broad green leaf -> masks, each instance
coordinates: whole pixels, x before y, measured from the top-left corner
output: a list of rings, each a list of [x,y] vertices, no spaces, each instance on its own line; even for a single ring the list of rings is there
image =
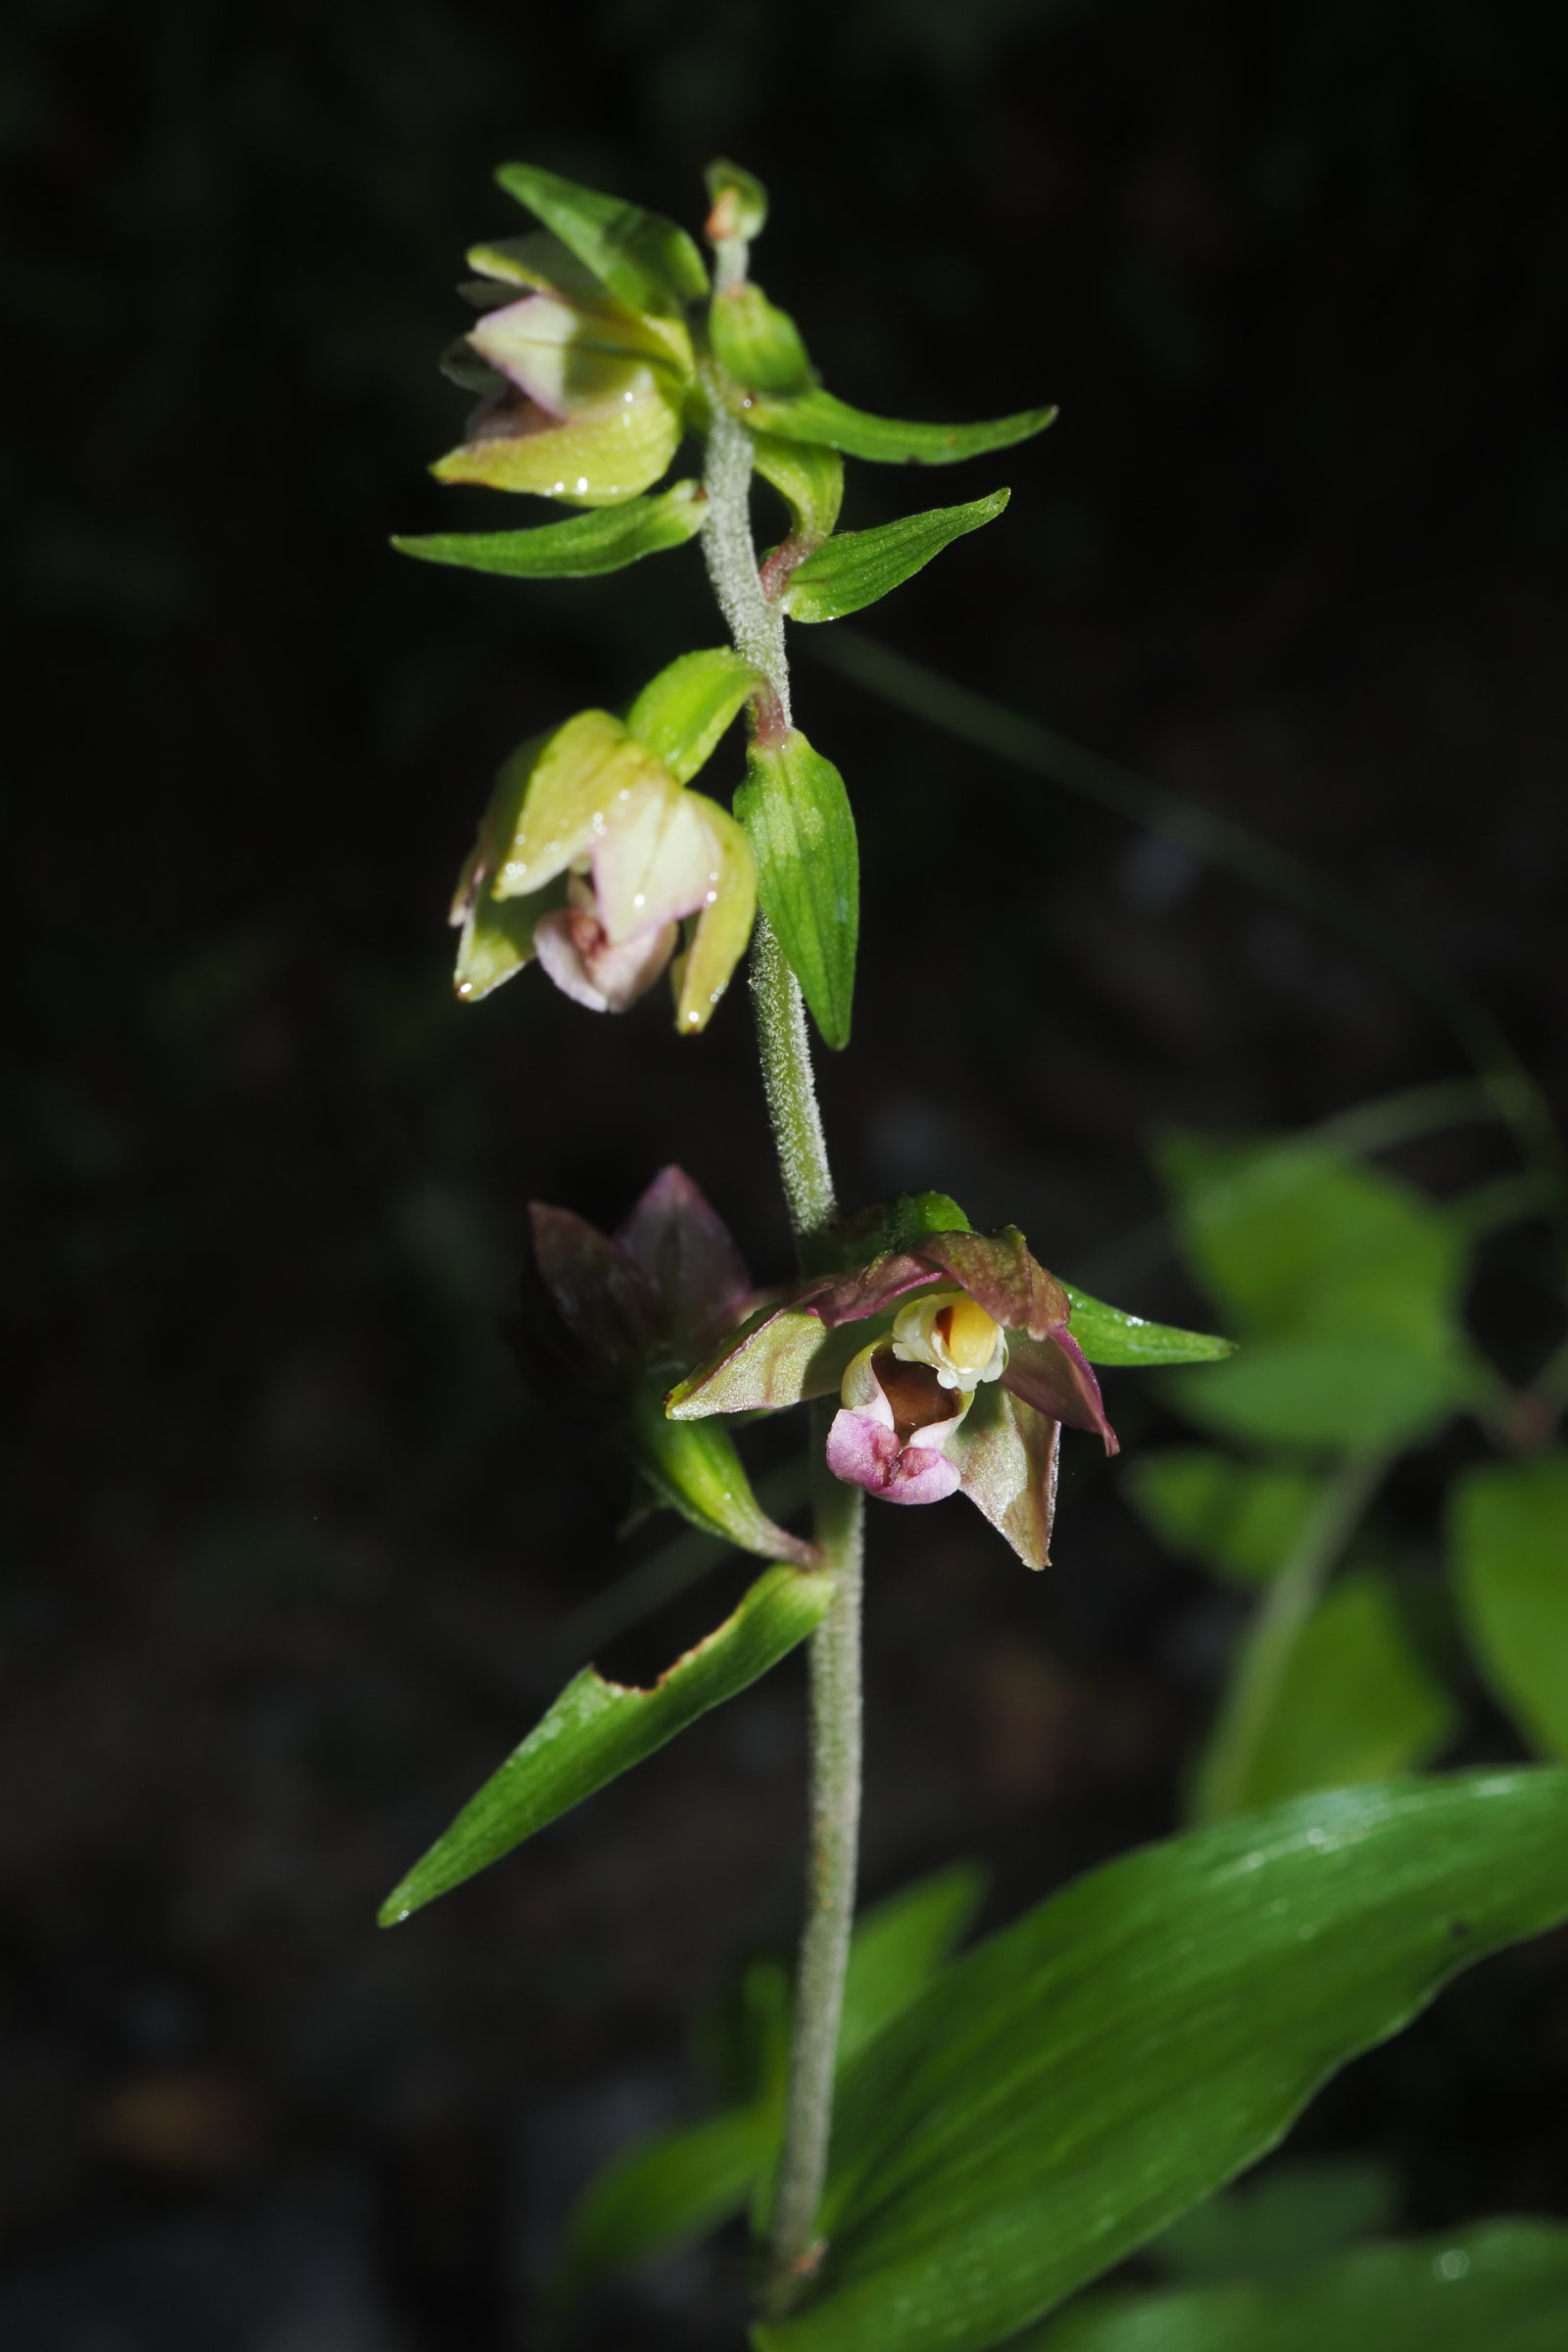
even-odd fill
[[[758,394],[741,402],[740,414],[755,431],[826,446],[845,455],[879,463],[938,465],[956,463],[1013,445],[1045,430],[1058,412],[1051,406],[968,425],[946,425],[886,418],[860,412],[815,386],[795,395]]]
[[[547,2296],[547,2308],[557,2317],[592,2283],[678,2244],[694,2241],[744,2210],[767,2178],[781,2134],[788,2049],[789,1979],[781,1963],[765,1960],[752,1964],[716,2025],[721,2047],[717,2072],[748,2093],[744,2104],[687,2128],[650,2139],[611,2163],[592,2182],[571,2215],[565,2248]],[[971,1865],[957,1865],[918,1882],[869,1909],[857,1926],[848,1970],[839,2050],[840,2067],[926,1988],[966,1930],[984,1891],[984,1876]]]
[[[1058,2321],[1011,2341],[1007,2352],[1559,2352],[1568,2331],[1568,2230],[1555,2222],[1493,2221],[1411,2241],[1365,2247],[1301,2267],[1279,2278],[1152,2295],[1109,2294],[1089,2299]]]
[[[514,164],[502,167],[495,175],[503,188],[544,222],[618,300],[634,311],[672,314],[708,295],[708,275],[697,248],[687,233],[662,216],[572,182],[534,166]]]
[[[1326,1450],[1400,1448],[1434,1434],[1476,1394],[1476,1375],[1456,1350],[1423,1347],[1373,1330],[1362,1337],[1346,1330],[1311,1330],[1248,1339],[1233,1361],[1194,1370],[1162,1391],[1170,1407],[1200,1427],[1248,1444],[1280,1445]]]
[[[1302,1534],[1318,1498],[1320,1480],[1300,1470],[1243,1462],[1210,1448],[1181,1447],[1135,1455],[1126,1462],[1122,1491],[1159,1539],[1175,1553],[1248,1585],[1266,1583],[1282,1566]]]
[[[793,318],[769,301],[756,283],[746,279],[713,295],[709,312],[710,346],[720,367],[743,393],[793,394],[810,386],[812,372],[806,348]]]
[[[1556,1452],[1532,1460],[1473,1468],[1463,1475],[1451,1494],[1449,1528],[1458,1598],[1488,1680],[1534,1745],[1548,1755],[1568,1756],[1568,1454]]]
[[[808,2304],[753,2331],[759,2352],[982,2352],[1037,2319],[1268,2150],[1329,2074],[1407,2022],[1459,1967],[1568,1917],[1568,1771],[1540,1769],[1356,1788],[1172,1839],[1101,1868],[957,1961],[845,2071],[822,2224],[829,2247]]]
[[[1091,1363],[1131,1366],[1157,1366],[1218,1360],[1233,1353],[1237,1343],[1226,1338],[1164,1326],[1100,1301],[1063,1281],[1071,1308],[1070,1330]]]
[[[638,1389],[630,1409],[629,1438],[638,1466],[661,1499],[697,1527],[760,1557],[813,1567],[821,1558],[815,1546],[789,1534],[767,1517],[757,1500],[730,1434],[718,1418],[681,1421],[668,1418],[663,1410],[663,1382]]]
[[[515,578],[581,578],[612,572],[650,555],[685,544],[701,527],[707,503],[699,482],[686,479],[656,495],[646,495],[617,506],[592,510],[558,522],[516,531],[394,537],[390,543],[397,551],[423,561]]]
[[[575,1677],[534,1730],[496,1772],[388,1897],[379,1914],[381,1925],[392,1926],[471,1877],[659,1748],[702,1715],[759,1679],[812,1632],[831,1602],[833,1586],[829,1573],[775,1566],[760,1577],[730,1618],[670,1667],[652,1690],[637,1690],[610,1683],[590,1667]]]
[[[779,493],[791,510],[793,539],[811,548],[831,535],[842,504],[844,477],[843,458],[825,447],[785,439],[770,433],[758,433],[754,447],[754,469]]]
[[[1465,1268],[1465,1238],[1454,1221],[1411,1187],[1385,1172],[1348,1162],[1332,1149],[1311,1143],[1231,1145],[1187,1136],[1167,1142],[1160,1160],[1178,1193],[1178,1220],[1187,1253],[1210,1290],[1244,1324],[1260,1333],[1331,1331],[1393,1342],[1451,1357],[1455,1351],[1457,1303]]]
[[[849,1040],[858,920],[858,855],[854,816],[840,772],[793,728],[779,744],[753,743],[749,755],[747,779],[735,798],[735,811],[746,832],[756,863],[759,900],[799,981],[807,1003],[827,1045],[840,1050]]]
[[[1410,1644],[1386,1578],[1369,1571],[1348,1574],[1333,1586],[1295,1640],[1266,1722],[1251,1753],[1245,1784],[1233,1793],[1235,1811],[1254,1810],[1314,1789],[1376,1780],[1425,1764],[1445,1745],[1456,1727],[1454,1703]]]
[[[694,652],[678,658],[645,686],[627,713],[628,731],[657,755],[677,781],[685,785],[706,762],[749,695],[764,682],[754,666],[726,647]]]
[[[1011,494],[1004,489],[965,505],[927,511],[876,528],[834,535],[793,570],[781,600],[788,617],[801,622],[825,622],[847,615],[879,600],[926,565],[949,544],[1001,514]]]
[[[543,2316],[557,2323],[588,2287],[676,2246],[699,2240],[744,2210],[774,2156],[781,2127],[777,2099],[729,2110],[641,2143],[608,2165],[593,2180],[572,2212],[562,2255],[543,2296]]]
[[[1400,2199],[1396,2175],[1385,2161],[1353,2158],[1279,2159],[1192,2209],[1143,2250],[1144,2259],[1173,2278],[1191,2286],[1264,2275],[1332,2253],[1396,2224]]]

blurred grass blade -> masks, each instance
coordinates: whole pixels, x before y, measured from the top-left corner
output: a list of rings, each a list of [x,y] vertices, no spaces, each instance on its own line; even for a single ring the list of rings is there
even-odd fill
[[[1568,1453],[1557,1451],[1529,1461],[1474,1467],[1461,1476],[1449,1497],[1449,1530],[1457,1596],[1489,1682],[1533,1745],[1549,1756],[1568,1758]]]
[[[1539,1768],[1363,1788],[1311,1798],[1149,1848],[1096,1871],[957,1961],[845,2071],[822,2222],[828,2252],[804,2308],[753,2329],[758,2352],[983,2352],[1030,2325],[1270,2148],[1329,2074],[1405,2024],[1458,1968],[1568,1917],[1568,1771]],[[1327,2332],[1312,2345],[1376,2341]]]
[[[872,529],[836,534],[793,570],[781,601],[788,617],[806,623],[830,621],[874,604],[925,566],[949,544],[1002,514],[1011,494],[1004,489],[968,504],[926,511]]]
[[[378,1915],[383,1927],[396,1924],[509,1852],[555,1819],[663,1745],[694,1720],[758,1680],[815,1629],[831,1600],[832,1577],[824,1572],[774,1566],[760,1577],[730,1618],[670,1667],[652,1690],[612,1685],[590,1667],[574,1678],[539,1724],[475,1795],[386,1900]]]
[[[1568,2333],[1568,2229],[1555,2222],[1492,2221],[1422,2240],[1367,2247],[1300,2267],[1285,2278],[1159,2294],[1094,2297],[1056,2322],[1012,2340],[1007,2352],[1560,2352]]]
[[[1321,1489],[1321,1476],[1278,1464],[1243,1462],[1216,1449],[1184,1446],[1138,1453],[1127,1459],[1120,1490],[1163,1544],[1180,1557],[1194,1559],[1211,1571],[1249,1586],[1264,1584],[1280,1573],[1303,1535]]]
[[[701,528],[707,501],[697,481],[684,479],[663,491],[527,529],[491,533],[466,533],[394,537],[390,543],[398,552],[431,563],[514,578],[546,579],[591,577],[612,572],[648,556],[685,544]]]

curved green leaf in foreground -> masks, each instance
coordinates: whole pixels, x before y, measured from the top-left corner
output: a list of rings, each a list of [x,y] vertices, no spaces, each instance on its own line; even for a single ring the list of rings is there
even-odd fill
[[[399,552],[428,562],[514,578],[573,578],[597,576],[622,568],[647,556],[682,545],[700,530],[708,503],[696,480],[683,480],[662,491],[530,528],[506,532],[438,534],[394,537],[390,543]]]
[[[1054,2324],[1017,2340],[1007,2352],[1558,2352],[1568,2334],[1568,2230],[1556,2223],[1492,2222],[1425,2240],[1366,2247],[1294,2270],[1285,2278],[1153,2295],[1098,2297]]]
[[[378,1915],[382,1926],[392,1926],[471,1877],[659,1748],[704,1713],[750,1686],[809,1635],[826,1612],[832,1593],[832,1577],[825,1573],[773,1565],[756,1582],[731,1617],[673,1665],[650,1690],[610,1684],[591,1667],[575,1676],[540,1722],[387,1898]]]
[[[1161,1843],[1094,1872],[960,1960],[846,2071],[822,2226],[829,2247],[811,2303],[753,2331],[758,2352],[858,2352],[884,2342],[903,2352],[982,2352],[1026,2327],[1268,2150],[1330,2073],[1404,2025],[1461,1966],[1568,1918],[1568,1770],[1551,1768],[1386,1784],[1322,1794]]]
[[[808,623],[831,621],[874,604],[925,566],[949,544],[1002,514],[1011,494],[1002,489],[965,505],[930,510],[870,529],[835,534],[792,571],[781,600],[786,614],[795,621]]]

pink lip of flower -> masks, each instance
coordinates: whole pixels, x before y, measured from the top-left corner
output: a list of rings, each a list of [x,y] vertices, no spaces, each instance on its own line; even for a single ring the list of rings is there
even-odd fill
[[[844,1378],[841,1407],[829,1428],[826,1450],[828,1464],[836,1476],[895,1503],[922,1504],[943,1499],[960,1487],[960,1468],[945,1451],[947,1441],[965,1416],[970,1399],[942,1389],[931,1366],[899,1361],[890,1348],[873,1345],[855,1358]]]

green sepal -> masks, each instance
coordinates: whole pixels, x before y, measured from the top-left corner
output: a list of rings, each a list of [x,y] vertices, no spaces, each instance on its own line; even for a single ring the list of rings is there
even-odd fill
[[[830,538],[843,502],[844,461],[836,451],[808,442],[790,440],[768,432],[760,432],[755,435],[754,468],[785,501],[792,513],[791,542],[809,551]]]
[[[746,279],[712,296],[709,314],[710,340],[714,357],[741,394],[792,395],[810,389],[813,374],[804,342],[791,317],[769,301],[759,286]]]
[[[715,242],[737,239],[746,244],[754,241],[763,232],[768,213],[768,200],[765,188],[756,176],[727,158],[717,158],[706,168],[704,177],[712,210],[706,232]]]
[[[849,1040],[858,919],[858,850],[853,813],[840,771],[793,728],[778,743],[754,742],[749,752],[747,779],[736,796],[735,810],[745,829],[756,862],[759,900],[801,985],[805,999],[827,1045],[841,1050]]]
[[[899,1197],[883,1210],[880,1248],[891,1252],[916,1250],[921,1240],[930,1234],[973,1231],[969,1219],[950,1195],[930,1190]],[[866,1262],[878,1252],[875,1245],[864,1251],[860,1262]]]
[[[1327,2347],[1382,2352],[1558,2352],[1568,2309],[1568,2229],[1558,2223],[1506,2220],[1478,2223],[1419,2240],[1364,2246],[1291,2268],[1286,2276],[1252,2278],[1154,2294],[1109,2293],[1089,2298],[1054,2323],[1009,2341],[1007,2352],[1326,2352]]]
[[[663,1379],[638,1388],[629,1410],[628,1436],[640,1469],[661,1499],[700,1529],[764,1559],[789,1561],[797,1567],[815,1567],[821,1559],[816,1547],[779,1527],[760,1509],[729,1432],[717,1420],[678,1421],[665,1417]]]
[[[980,2352],[1013,2336],[1271,2148],[1328,2075],[1405,2025],[1457,1970],[1568,1916],[1568,1771],[1539,1768],[1383,1784],[1315,1796],[1153,1846],[1100,1868],[958,1960],[847,2069],[836,2107],[829,2180],[818,2223],[828,2249],[800,2311],[753,2330],[757,2352],[853,2352],[887,2343],[902,2352]]]
[[[926,511],[877,528],[835,535],[793,569],[780,601],[790,619],[807,623],[831,621],[874,604],[922,568],[950,543],[1000,515],[1009,501],[1010,491],[1004,489],[964,505]]]
[[[710,901],[686,927],[685,944],[671,964],[671,983],[675,999],[677,1034],[699,1034],[712,1015],[750,940],[757,906],[756,868],[747,837],[730,812],[702,794],[690,794],[706,822],[714,862]]]
[[[722,648],[694,652],[680,657],[645,685],[627,713],[627,730],[655,754],[680,784],[687,784],[705,763],[750,694],[766,684],[760,672],[735,652]]]
[[[635,312],[677,315],[687,304],[703,300],[709,292],[708,273],[694,241],[676,224],[662,216],[526,164],[512,164],[500,168],[495,176],[505,191],[537,216],[620,302]]]
[[[651,555],[683,545],[700,530],[708,503],[699,481],[683,479],[659,494],[640,496],[617,506],[592,510],[558,522],[510,532],[395,536],[390,543],[399,552],[427,562],[514,578],[583,578],[612,572]]]
[[[665,1414],[675,1420],[700,1419],[712,1414],[784,1409],[800,1401],[837,1393],[850,1360],[867,1343],[867,1326],[854,1322],[830,1330],[817,1315],[805,1308],[762,1307],[667,1395]]]
[[[813,1631],[832,1601],[835,1581],[830,1573],[773,1565],[755,1583],[732,1616],[672,1665],[653,1688],[642,1690],[610,1683],[591,1667],[574,1677],[530,1736],[509,1757],[389,1896],[378,1914],[381,1926],[392,1926],[467,1880],[661,1747],[702,1715],[759,1680]]]
[[[1054,420],[1057,411],[1052,406],[969,425],[949,425],[892,419],[862,413],[816,386],[794,395],[758,394],[740,402],[739,414],[755,432],[779,434],[795,440],[824,445],[846,455],[877,463],[939,465],[956,463],[1015,444],[1042,432]]]
[[[1237,1344],[1232,1340],[1152,1322],[1099,1300],[1063,1282],[1071,1307],[1070,1332],[1090,1363],[1117,1366],[1155,1366],[1215,1361],[1234,1354]]]
[[[497,902],[484,888],[474,893],[463,922],[453,989],[462,1004],[477,1004],[534,959],[534,932],[541,917],[565,906],[565,887],[564,879],[527,898]]]

